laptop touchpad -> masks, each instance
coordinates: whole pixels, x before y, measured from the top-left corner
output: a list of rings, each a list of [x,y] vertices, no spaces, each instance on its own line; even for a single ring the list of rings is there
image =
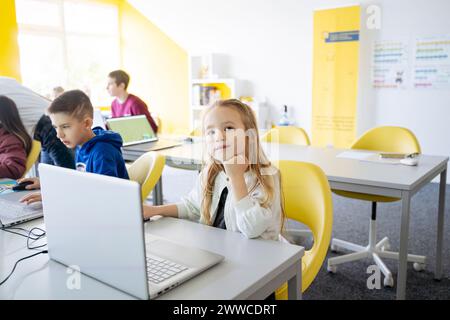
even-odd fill
[[[158,239],[147,242],[146,246],[147,248],[147,252],[153,254],[162,258],[164,258],[186,265],[187,267],[191,267],[196,268],[199,264],[199,262],[204,262],[202,264],[207,260],[211,259],[211,253],[197,248],[192,248],[184,246],[179,245],[169,241],[165,240]]]

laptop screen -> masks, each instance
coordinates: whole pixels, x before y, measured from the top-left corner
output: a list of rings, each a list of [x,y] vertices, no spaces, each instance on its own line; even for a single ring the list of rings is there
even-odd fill
[[[157,140],[156,135],[150,125],[145,115],[136,116],[117,118],[112,118],[107,120],[107,122],[109,129],[116,132],[120,134],[123,140],[123,145],[125,146],[133,144],[148,142]]]

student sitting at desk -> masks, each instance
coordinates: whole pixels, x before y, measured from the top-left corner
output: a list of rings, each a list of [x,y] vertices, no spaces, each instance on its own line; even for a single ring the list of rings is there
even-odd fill
[[[48,110],[51,121],[56,130],[58,138],[69,148],[76,148],[76,170],[129,179],[124,160],[121,153],[122,139],[119,134],[111,131],[106,131],[99,127],[91,129],[93,121],[93,107],[87,95],[79,90],[73,90],[64,93],[52,102]],[[21,201],[29,204],[34,202],[41,201],[41,195],[39,192],[25,196]],[[34,184],[27,186],[27,189],[35,189],[40,187],[38,178],[31,178]]]
[[[0,178],[18,179],[25,173],[27,156],[31,149],[32,141],[23,124],[14,101],[5,96],[0,96]]]
[[[64,146],[60,140],[56,137],[56,133],[49,118],[44,113],[51,101],[19,83],[16,79],[0,76],[0,95],[6,96],[14,101],[17,107],[21,119],[27,132],[36,140],[41,143],[40,162],[70,168],[75,168],[73,151]]]
[[[193,190],[181,203],[159,206],[144,206],[144,218],[149,218],[156,215],[184,218],[220,228],[242,233],[249,238],[260,237],[266,239],[278,240],[283,225],[284,217],[280,198],[280,178],[278,170],[272,167],[260,146],[256,120],[252,110],[248,106],[237,100],[232,99],[218,102],[208,109],[203,119],[203,127],[208,158]]]
[[[150,114],[147,105],[138,97],[127,92],[127,90],[130,79],[129,75],[125,72],[121,70],[117,70],[109,73],[107,88],[109,94],[115,98],[111,106],[111,114],[112,118],[139,115],[145,115],[154,132],[157,133],[158,127],[156,123]]]

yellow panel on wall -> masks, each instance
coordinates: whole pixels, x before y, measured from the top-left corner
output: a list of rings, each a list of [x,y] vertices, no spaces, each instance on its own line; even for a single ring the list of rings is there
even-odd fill
[[[188,66],[188,53],[177,44],[149,20],[127,2],[123,1],[120,6],[121,40],[122,66],[131,76],[129,91],[141,97],[147,104],[151,112],[156,112],[161,121],[161,133],[189,134],[189,99]]]
[[[0,76],[5,76],[14,78],[19,81],[21,80],[20,73],[20,65],[19,50],[17,40],[18,29],[16,20],[15,5],[15,0],[0,0],[0,47],[1,45],[0,54]]]
[[[332,145],[336,147],[349,147],[355,138],[356,130],[356,117],[358,82],[359,49],[360,11],[360,5],[340,8],[314,11],[314,51],[313,74],[313,103],[312,144],[318,146]]]

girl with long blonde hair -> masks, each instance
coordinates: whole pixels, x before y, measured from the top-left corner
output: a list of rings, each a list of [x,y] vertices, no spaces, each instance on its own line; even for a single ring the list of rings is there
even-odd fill
[[[184,218],[220,228],[242,233],[249,238],[260,238],[278,240],[284,219],[281,201],[280,180],[279,172],[270,163],[260,145],[256,118],[250,107],[236,99],[220,100],[207,109],[203,116],[204,157],[205,163],[194,188],[180,203],[160,206],[144,206],[144,217],[149,218],[156,215]]]

